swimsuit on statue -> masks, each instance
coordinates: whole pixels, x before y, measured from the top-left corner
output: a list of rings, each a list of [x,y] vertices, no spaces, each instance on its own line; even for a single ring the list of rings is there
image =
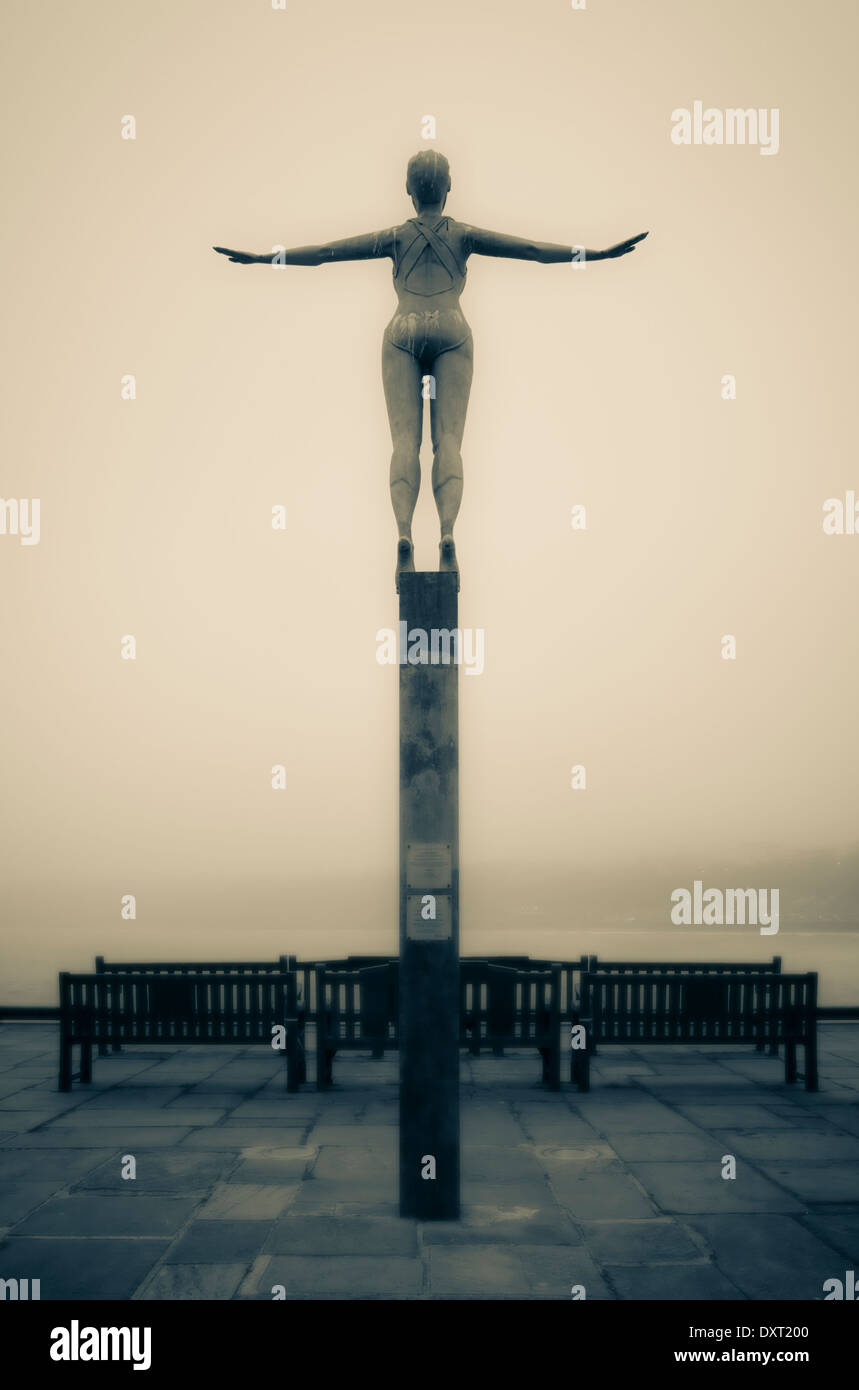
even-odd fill
[[[431,299],[442,295],[458,297],[466,281],[466,269],[459,261],[446,236],[450,219],[442,216],[433,228],[422,225],[416,218],[403,225],[414,228],[414,237],[403,253],[395,257],[393,279],[398,294]],[[388,342],[410,355],[423,367],[429,367],[438,355],[461,346],[471,338],[471,331],[459,308],[451,304],[449,300],[443,307],[398,311],[386,328],[385,335]]]

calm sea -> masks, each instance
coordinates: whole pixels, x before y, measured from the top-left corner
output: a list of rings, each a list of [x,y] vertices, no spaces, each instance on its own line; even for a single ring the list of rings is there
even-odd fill
[[[607,960],[696,960],[762,962],[780,954],[783,972],[818,971],[820,1003],[859,1005],[859,926],[843,924],[782,924],[778,935],[763,937],[755,927],[669,928],[641,924],[559,928],[521,920],[515,925],[473,927],[462,932],[462,955],[519,954],[562,960],[593,953]],[[172,925],[120,934],[78,924],[73,928],[27,928],[26,939],[6,928],[0,936],[0,1004],[54,1004],[57,999],[57,971],[91,971],[96,953],[118,960],[165,960],[274,959],[282,953],[294,953],[302,959],[322,959],[350,954],[396,954],[396,934],[389,929],[350,925],[301,927],[290,929],[219,924],[196,927]]]

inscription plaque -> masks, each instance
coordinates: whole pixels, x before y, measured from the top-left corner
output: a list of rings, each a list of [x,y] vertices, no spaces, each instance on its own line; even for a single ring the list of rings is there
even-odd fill
[[[425,894],[409,894],[407,898],[406,917],[408,940],[434,941],[449,940],[452,934],[451,921],[450,898],[446,895],[441,895],[435,898],[435,918],[427,918],[423,915]]]
[[[442,842],[435,843],[431,842],[406,844],[406,889],[409,894],[435,890],[450,891],[452,887],[452,856],[450,843]]]

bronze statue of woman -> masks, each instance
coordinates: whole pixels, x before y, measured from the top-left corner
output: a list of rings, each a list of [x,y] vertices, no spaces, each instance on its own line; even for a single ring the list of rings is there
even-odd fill
[[[430,405],[433,452],[432,486],[441,526],[440,569],[459,573],[452,530],[460,507],[463,484],[461,446],[472,377],[473,349],[471,330],[458,304],[466,278],[466,261],[475,254],[551,263],[613,259],[633,251],[646,232],[603,251],[533,241],[473,227],[442,214],[451,185],[448,159],[433,150],[422,151],[409,160],[406,187],[418,216],[383,231],[288,251],[258,255],[214,247],[234,263],[315,266],[334,261],[391,258],[398,307],[383,336],[382,373],[393,446],[390,473],[390,490],[398,531],[396,575],[415,569],[411,525],[420,485],[419,453],[422,439],[424,378],[431,378]]]

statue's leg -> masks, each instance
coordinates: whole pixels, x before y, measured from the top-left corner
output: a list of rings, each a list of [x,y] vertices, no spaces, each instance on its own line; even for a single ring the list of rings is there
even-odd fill
[[[398,529],[397,578],[402,571],[414,571],[411,525],[420,487],[420,466],[419,457],[422,429],[423,399],[421,389],[421,371],[419,362],[410,354],[384,339],[382,354],[382,375],[393,446],[390,469],[390,493]]]
[[[466,342],[437,356],[432,370],[435,377],[435,399],[431,401],[431,427],[434,458],[432,475],[433,489],[441,527],[440,569],[458,572],[453,537],[453,528],[461,503],[463,483],[461,448],[473,371],[473,340],[469,337]]]

